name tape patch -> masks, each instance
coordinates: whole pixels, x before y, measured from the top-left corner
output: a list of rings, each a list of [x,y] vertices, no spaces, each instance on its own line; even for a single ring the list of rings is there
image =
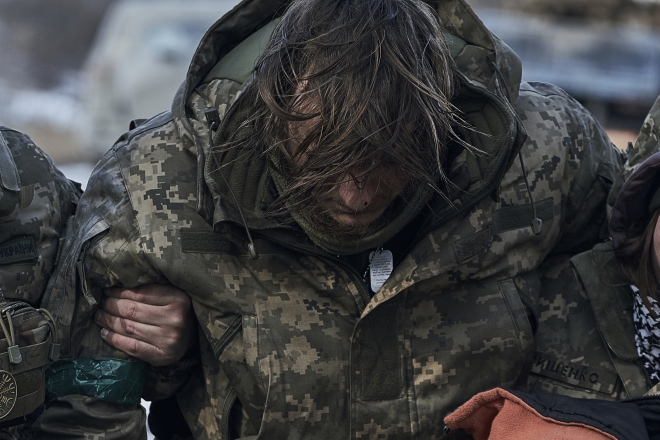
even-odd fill
[[[25,238],[16,239],[6,242],[0,244],[0,265],[5,265],[38,259],[38,255],[33,237],[23,237]]]
[[[607,394],[613,393],[618,377],[615,372],[590,366],[585,366],[564,360],[560,360],[550,355],[543,353],[535,352],[532,370],[533,373],[584,388]]]

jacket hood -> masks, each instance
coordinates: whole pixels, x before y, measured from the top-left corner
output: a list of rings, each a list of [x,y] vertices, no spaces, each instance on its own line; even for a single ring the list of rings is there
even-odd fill
[[[609,231],[615,248],[622,246],[627,239],[637,235],[640,227],[646,224],[655,210],[660,208],[660,98],[659,96],[646,118],[627,161],[622,174],[627,179],[619,192],[611,214],[609,225]]]
[[[455,63],[460,86],[458,96],[452,101],[474,130],[459,130],[464,140],[481,150],[481,155],[462,155],[470,180],[469,184],[460,186],[464,191],[457,203],[461,211],[470,207],[484,196],[496,190],[500,181],[524,142],[526,134],[512,107],[518,95],[522,72],[520,59],[509,47],[491,33],[463,0],[428,1],[438,12],[446,40]],[[185,145],[198,155],[198,184],[200,188],[200,213],[215,224],[224,219],[236,218],[230,197],[223,198],[221,194],[228,194],[227,184],[237,193],[243,192],[247,176],[237,177],[238,181],[225,184],[224,177],[217,176],[217,165],[209,166],[209,141],[205,122],[198,111],[196,121],[190,118],[190,99],[196,89],[202,85],[218,79],[230,80],[243,84],[249,80],[255,61],[263,49],[277,20],[285,11],[288,1],[278,0],[244,0],[215,23],[207,32],[200,43],[190,65],[186,79],[177,93],[172,106],[173,116]],[[250,227],[262,228],[269,226],[261,211],[263,199],[244,204],[245,199],[238,194],[242,210],[246,213],[245,223]],[[232,115],[236,118],[245,116],[241,111],[233,111],[234,104],[225,116],[219,131],[229,130],[238,126],[228,121]],[[245,173],[267,172],[264,164],[259,169],[245,169]],[[202,194],[205,185],[210,189],[211,196]]]
[[[610,233],[615,248],[621,247],[627,240],[638,233],[640,224],[644,225],[650,218],[652,214],[651,210],[658,209],[658,190],[660,186],[660,153],[655,153],[641,164],[632,174],[623,186],[620,192],[613,210],[609,225]]]
[[[509,102],[514,103],[518,95],[522,72],[520,59],[507,45],[489,31],[464,0],[426,1],[436,9],[441,20],[452,56],[456,61],[461,72],[468,74],[470,78],[493,92],[499,87],[503,87]],[[188,97],[196,87],[203,83],[216,64],[257,31],[282,15],[290,1],[286,0],[244,0],[211,26],[202,39],[193,57],[185,80],[177,94],[172,109],[176,116],[184,116],[181,112]],[[468,67],[470,61],[476,61],[476,65]],[[253,60],[245,60],[246,65],[253,61]]]

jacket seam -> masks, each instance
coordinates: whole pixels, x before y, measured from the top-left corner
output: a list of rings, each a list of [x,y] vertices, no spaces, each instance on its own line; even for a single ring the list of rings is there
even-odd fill
[[[120,159],[118,155],[117,148],[113,147],[112,154],[114,155],[117,166],[122,177],[122,185],[131,210],[130,214],[133,225],[132,230],[137,231],[138,235],[135,240],[144,259],[149,261],[150,265],[154,267],[143,248],[143,243],[140,239],[143,235],[139,222],[135,214],[136,210],[133,204],[133,198],[130,190],[126,184],[127,180]],[[123,242],[124,242],[119,250],[115,255],[108,266],[106,273],[106,277],[110,274],[118,258],[124,251],[129,242],[127,237],[122,237]],[[127,141],[123,146],[129,145]]]

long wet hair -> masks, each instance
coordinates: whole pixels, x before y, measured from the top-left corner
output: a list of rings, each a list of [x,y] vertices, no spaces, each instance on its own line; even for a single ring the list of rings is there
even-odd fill
[[[271,215],[294,209],[304,212],[313,209],[315,202],[327,196],[341,182],[352,178],[359,186],[372,170],[384,164],[395,164],[409,177],[407,194],[427,184],[440,193],[446,179],[443,170],[449,138],[458,139],[451,127],[462,123],[450,101],[455,91],[454,65],[440,30],[437,14],[421,0],[294,0],[275,29],[266,49],[257,61],[253,83],[246,89],[244,98],[250,101],[255,112],[243,123],[247,137],[237,135],[219,149],[249,144],[270,159],[273,171],[287,178],[287,188],[273,205]]]

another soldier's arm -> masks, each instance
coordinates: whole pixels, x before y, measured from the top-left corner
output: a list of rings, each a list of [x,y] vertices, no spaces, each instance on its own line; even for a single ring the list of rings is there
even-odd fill
[[[561,117],[559,121],[543,119],[545,114],[535,112],[533,100],[518,99],[515,104],[516,110],[523,120],[528,130],[534,130],[536,126],[547,124],[553,131],[547,131],[562,140],[567,150],[563,160],[547,162],[563,172],[563,182],[557,183],[566,186],[566,196],[562,203],[562,236],[552,249],[551,254],[573,254],[590,248],[607,237],[606,201],[613,183],[620,171],[625,157],[611,142],[602,126],[584,107],[558,87],[552,85],[532,83],[534,90],[555,104]],[[555,172],[559,170],[542,170],[536,175],[529,176],[532,186],[535,179],[544,179],[543,172]],[[542,143],[536,153],[543,154]],[[529,120],[537,114],[538,120]]]
[[[611,165],[602,154],[608,151],[599,143],[592,143],[599,126],[588,116],[575,119],[585,121],[582,135],[578,139],[592,151],[581,152],[577,149],[568,162],[571,175],[571,191],[567,200],[567,225],[560,245],[566,253],[546,259],[539,270],[541,285],[538,331],[535,337],[535,349],[539,356],[549,356],[561,360],[581,359],[578,365],[602,368],[613,373],[610,383],[598,383],[599,391],[610,389],[610,398],[627,398],[643,394],[647,388],[647,377],[635,361],[637,354],[633,336],[632,305],[628,281],[621,274],[610,244],[597,244],[594,249],[575,256],[580,247],[571,246],[567,240],[573,238],[583,230],[594,239],[598,230],[593,227],[603,224],[602,239],[610,235],[617,241],[616,230],[624,235],[630,228],[631,214],[640,212],[645,215],[647,209],[616,209],[612,216],[608,234],[603,198],[607,183],[612,181],[601,173]],[[563,381],[560,376],[551,377],[538,369],[531,374],[534,391],[548,391],[580,397],[590,392],[586,383]],[[633,164],[641,162],[640,155],[647,157],[660,147],[657,139],[650,145],[645,139],[650,133],[642,133],[632,156],[636,158]],[[634,204],[635,194],[642,195],[640,184],[632,192],[621,198],[627,205]],[[579,200],[584,200],[588,211],[583,214],[577,209]],[[610,198],[619,191],[615,188],[610,191]],[[629,175],[625,165],[621,175]],[[581,227],[575,231],[569,230],[574,225]],[[635,265],[640,266],[640,259],[635,257]],[[586,179],[590,174],[597,178]],[[581,246],[587,243],[576,241]],[[613,315],[610,310],[619,310]]]
[[[45,295],[44,304],[53,313],[59,329],[62,358],[48,370],[48,390],[56,397],[47,403],[46,412],[31,426],[29,434],[41,439],[70,438],[86,439],[101,435],[106,439],[146,439],[145,415],[140,403],[146,368],[146,364],[105,343],[101,337],[101,328],[95,324],[93,318],[103,298],[103,289],[113,287],[135,287],[146,284],[168,282],[143,256],[134,211],[129,201],[114,151],[110,150],[98,164],[79,203],[77,214],[69,228],[59,264]]]

